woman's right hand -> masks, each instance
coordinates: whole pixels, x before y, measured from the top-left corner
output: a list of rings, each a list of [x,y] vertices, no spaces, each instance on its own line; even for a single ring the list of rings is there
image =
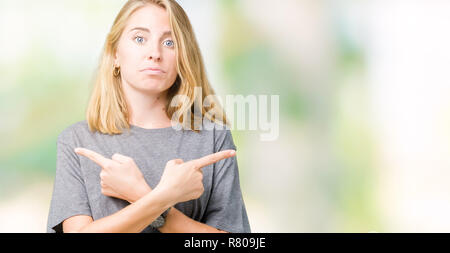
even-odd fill
[[[156,186],[155,191],[162,191],[171,199],[173,204],[199,198],[203,193],[204,189],[203,182],[203,175],[202,168],[224,159],[232,157],[236,154],[234,150],[227,150],[219,152],[201,158],[185,162],[181,159],[176,159],[168,161],[160,181],[158,185]]]

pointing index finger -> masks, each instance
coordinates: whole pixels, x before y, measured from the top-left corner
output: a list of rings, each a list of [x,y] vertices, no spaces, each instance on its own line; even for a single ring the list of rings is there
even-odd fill
[[[86,157],[98,164],[99,166],[104,167],[108,161],[110,159],[108,159],[97,153],[91,150],[83,148],[75,148],[75,153]]]
[[[224,150],[226,151],[222,151],[208,155],[198,159],[192,160],[192,161],[195,165],[197,169],[200,169],[204,167],[215,163],[221,160],[235,156],[236,153],[235,150]]]

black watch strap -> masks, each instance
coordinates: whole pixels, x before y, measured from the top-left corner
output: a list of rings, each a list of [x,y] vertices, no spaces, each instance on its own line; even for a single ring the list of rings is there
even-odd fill
[[[169,207],[168,209],[161,214],[161,216],[165,219],[167,216],[172,207]]]
[[[153,221],[150,225],[152,227],[157,229],[161,227],[165,224],[165,220],[171,208],[170,206],[166,211],[165,211]]]

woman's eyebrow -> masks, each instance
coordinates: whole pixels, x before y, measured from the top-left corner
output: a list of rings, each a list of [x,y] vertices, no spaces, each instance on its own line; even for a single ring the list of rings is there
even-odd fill
[[[150,33],[150,30],[144,27],[136,27],[132,29],[128,32],[136,31],[134,30],[139,30],[144,31]]]
[[[162,37],[170,35],[172,35],[172,32],[170,31],[165,31],[162,35]]]
[[[145,32],[150,33],[150,30],[148,28],[142,27],[136,27],[132,29],[128,32],[132,32],[136,30],[144,31]],[[172,32],[170,31],[165,31],[162,35],[161,37],[166,37],[164,36],[172,35]]]

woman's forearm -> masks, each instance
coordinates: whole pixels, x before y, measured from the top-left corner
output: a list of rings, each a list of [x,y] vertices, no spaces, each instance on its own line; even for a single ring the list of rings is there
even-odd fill
[[[183,214],[182,212],[172,207],[166,218],[166,222],[163,226],[159,228],[159,231],[163,233],[219,233],[224,232],[206,224],[196,221]]]
[[[166,218],[165,224],[158,230],[163,233],[213,233],[224,232],[213,227],[200,222],[198,222],[185,215],[174,207],[172,207],[168,214]],[[146,184],[145,187],[141,187],[142,190],[136,195],[144,196],[151,192],[151,188]]]
[[[77,232],[87,233],[91,232],[98,233],[106,232],[107,233],[138,233],[145,229],[150,224],[162,213],[168,208],[174,204],[167,198],[165,193],[155,190],[153,190],[135,202],[115,213],[111,215],[92,222],[85,226]]]

